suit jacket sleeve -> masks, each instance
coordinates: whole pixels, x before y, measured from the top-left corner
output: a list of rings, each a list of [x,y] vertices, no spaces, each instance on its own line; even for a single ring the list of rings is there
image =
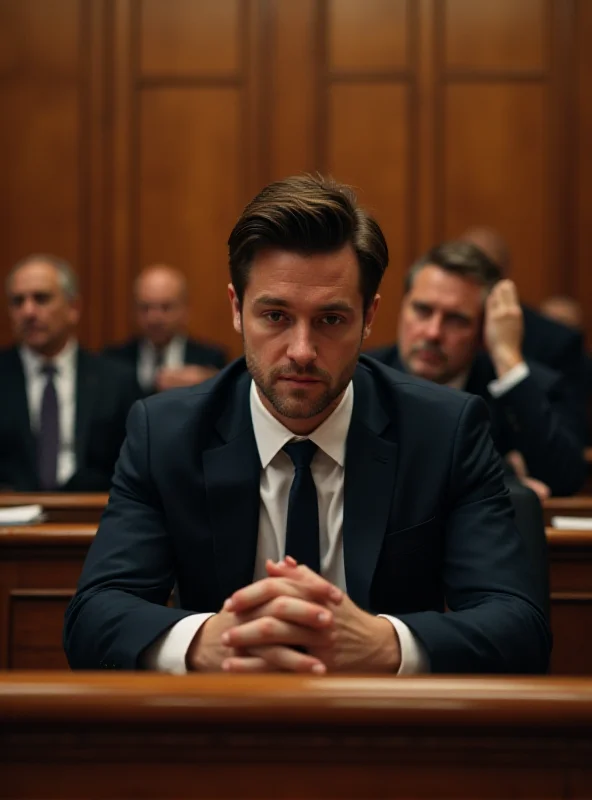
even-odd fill
[[[506,449],[518,449],[524,457],[530,474],[548,485],[554,495],[571,495],[578,491],[585,481],[586,469],[582,443],[576,430],[577,424],[570,398],[569,388],[560,374],[531,363],[529,376],[494,401],[504,418]]]
[[[64,636],[64,647],[71,667],[75,669],[135,669],[140,666],[139,657],[150,644],[179,620],[194,613],[166,607],[174,582],[173,554],[157,492],[151,480],[149,466],[149,429],[144,401],[139,401],[133,407],[128,420],[127,436],[116,468],[109,502],[86,560],[76,593],[66,612]]]
[[[442,574],[448,612],[428,611],[398,615],[425,647],[433,673],[534,673],[547,671],[550,648],[550,634],[544,614],[535,601],[536,591],[523,543],[514,524],[512,509],[504,483],[501,464],[490,437],[485,406],[479,398],[470,397],[464,407],[457,429],[446,494],[447,512]]]

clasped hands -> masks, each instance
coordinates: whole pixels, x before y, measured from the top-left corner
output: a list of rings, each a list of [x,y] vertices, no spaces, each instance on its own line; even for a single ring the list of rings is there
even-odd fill
[[[269,576],[235,592],[225,603],[220,612],[206,621],[192,642],[186,658],[188,669],[203,671],[221,670],[236,673],[280,671],[322,674],[328,671],[397,672],[401,661],[399,641],[395,629],[387,619],[376,617],[362,610],[341,590],[305,566],[298,565],[290,556],[278,563],[268,560],[265,567]]]

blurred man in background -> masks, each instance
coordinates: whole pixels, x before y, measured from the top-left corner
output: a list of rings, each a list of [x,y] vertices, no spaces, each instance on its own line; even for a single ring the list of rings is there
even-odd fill
[[[523,348],[524,320],[515,285],[510,280],[502,280],[498,267],[476,246],[467,242],[451,242],[434,248],[416,262],[408,272],[400,315],[398,344],[369,353],[387,365],[431,381],[482,396],[491,408],[493,438],[500,453],[508,457],[521,480],[543,498],[549,494],[567,495],[578,491],[586,477],[583,451],[572,420],[573,412],[565,379],[560,373],[527,359]]]
[[[176,387],[193,385],[201,382],[212,376],[226,364],[226,356],[221,348],[187,338],[188,313],[187,288],[186,279],[180,271],[166,265],[155,265],[145,269],[138,277],[134,286],[136,309],[136,321],[140,336],[120,345],[110,347],[105,350],[106,355],[124,360],[135,369],[138,381],[145,394]]]
[[[0,486],[17,491],[106,491],[125,435],[125,423],[129,409],[138,396],[137,385],[132,370],[90,353],[77,346],[76,331],[80,316],[80,305],[76,277],[68,262],[49,255],[33,255],[17,263],[10,272],[6,285],[10,317],[17,345],[0,353],[0,374],[2,385],[0,396]]]
[[[524,324],[523,343],[523,350],[525,357],[546,365],[563,373],[577,391],[582,391],[583,349],[582,337],[579,332],[547,317],[527,305],[521,304]],[[500,277],[508,277],[511,272],[511,255],[508,245],[499,232],[485,226],[476,226],[466,230],[460,238],[478,247],[500,269]]]

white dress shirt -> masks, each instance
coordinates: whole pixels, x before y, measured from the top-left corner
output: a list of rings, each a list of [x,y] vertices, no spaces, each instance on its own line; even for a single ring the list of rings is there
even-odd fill
[[[66,483],[76,471],[75,443],[77,355],[78,346],[76,340],[70,340],[60,353],[52,359],[48,359],[36,353],[26,346],[19,348],[24,371],[30,423],[32,432],[38,434],[42,400],[47,378],[42,372],[43,365],[51,363],[55,366],[56,372],[54,379],[58,403],[59,433],[59,445],[57,467],[57,482],[60,486]]]
[[[504,375],[489,382],[487,386],[488,391],[492,397],[498,398],[507,393],[531,374],[526,362],[520,362]],[[461,373],[445,384],[449,387],[460,390],[464,390],[469,376],[469,370]]]
[[[149,341],[144,339],[140,341],[137,368],[137,378],[138,382],[143,389],[148,391],[153,387],[156,375],[157,351],[153,344]],[[175,368],[183,366],[185,362],[186,337],[180,336],[176,336],[162,349],[162,361],[160,366],[170,368]]]
[[[316,487],[318,500],[321,573],[327,580],[347,592],[342,539],[344,480],[346,443],[354,402],[352,382],[350,383],[340,403],[333,412],[309,437],[319,448],[310,465]],[[261,463],[259,531],[254,576],[255,581],[266,576],[265,562],[268,558],[277,561],[284,557],[289,496],[295,469],[290,458],[282,449],[286,443],[303,438],[296,436],[284,426],[264,407],[254,383],[251,383],[250,406],[255,437]],[[190,644],[200,627],[214,612],[191,615],[177,623],[144,653],[144,665],[149,668],[179,674],[186,673],[185,657]],[[428,671],[428,660],[423,647],[400,619],[381,614],[394,625],[399,638],[402,658],[399,674],[411,674]]]

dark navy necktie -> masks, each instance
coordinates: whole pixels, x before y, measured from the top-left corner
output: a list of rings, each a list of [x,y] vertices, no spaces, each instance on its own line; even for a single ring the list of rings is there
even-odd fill
[[[41,489],[47,491],[53,491],[57,485],[57,466],[59,446],[59,418],[58,401],[54,378],[57,371],[55,366],[49,363],[44,365],[41,369],[42,374],[46,376],[46,380],[41,403],[37,444],[38,470]]]
[[[310,466],[318,447],[310,439],[286,444],[283,449],[291,459],[295,468],[294,478],[291,486],[289,498],[285,554],[293,557],[300,564],[305,564],[315,572],[320,573],[319,519],[317,493]]]

